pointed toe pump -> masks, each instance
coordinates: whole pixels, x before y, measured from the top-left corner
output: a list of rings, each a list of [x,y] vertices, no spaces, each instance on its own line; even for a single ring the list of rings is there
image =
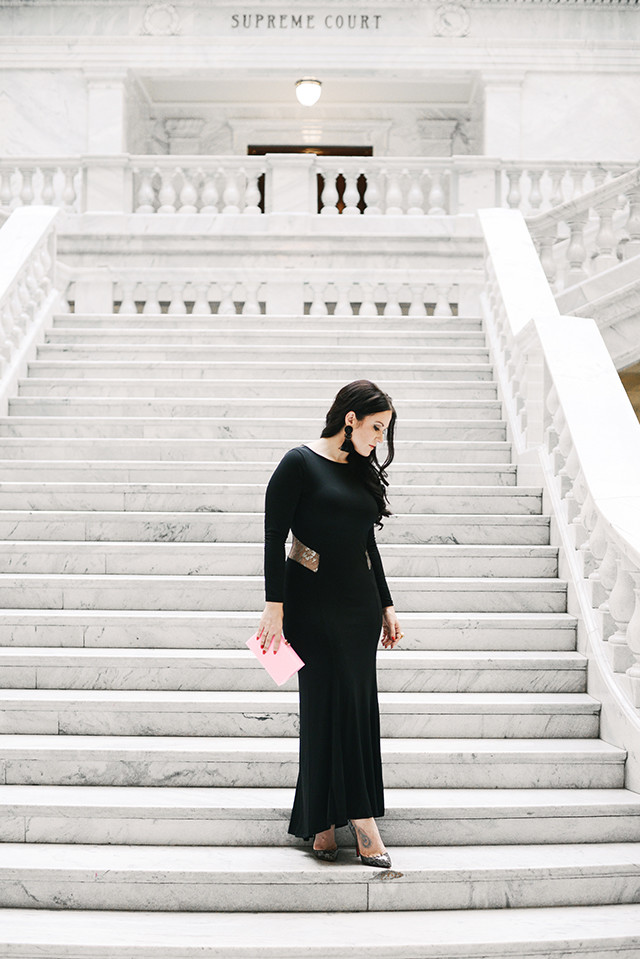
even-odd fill
[[[359,856],[362,864],[375,867],[389,869],[391,866],[391,860],[388,852],[372,856],[364,856],[360,850],[358,839],[357,832],[351,820],[349,820],[348,825],[355,841],[356,849],[356,855]]]
[[[334,862],[337,860],[338,852],[338,848],[331,850],[320,849],[316,849],[312,847],[312,851],[315,857],[321,861]],[[315,836],[314,839],[315,842]]]

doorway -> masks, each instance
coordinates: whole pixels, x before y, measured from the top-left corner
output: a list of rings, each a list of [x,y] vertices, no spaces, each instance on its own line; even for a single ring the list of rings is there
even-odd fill
[[[373,146],[338,146],[334,145],[320,146],[298,145],[249,145],[247,149],[248,156],[263,156],[269,153],[288,153],[315,154],[319,156],[354,157],[373,157]],[[345,205],[343,197],[346,186],[345,177],[341,174],[336,179],[336,187],[338,194],[338,201],[336,205],[339,215],[343,212]],[[362,214],[366,208],[365,196],[366,190],[366,177],[362,173],[358,178],[357,184],[359,197],[357,206]],[[322,198],[324,187],[324,177],[317,173],[317,212],[320,213],[323,207]],[[257,181],[260,192],[259,206],[263,214],[265,209],[264,198],[264,175]]]

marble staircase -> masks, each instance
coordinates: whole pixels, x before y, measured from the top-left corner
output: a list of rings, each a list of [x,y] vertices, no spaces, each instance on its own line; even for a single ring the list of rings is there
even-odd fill
[[[600,703],[587,693],[586,658],[580,654],[540,488],[519,483],[481,323],[472,317],[320,318],[59,315],[0,425],[0,957],[271,957],[501,957],[638,956],[640,795],[625,788],[625,751],[600,737]],[[393,515],[377,538],[406,637],[400,649],[378,653],[387,814],[380,825],[394,862],[391,872],[368,870],[356,861],[345,829],[336,866],[319,863],[286,830],[297,766],[297,697],[295,680],[278,690],[244,646],[262,609],[262,509],[265,482],[285,449],[318,435],[327,406],[341,384],[360,375],[376,380],[392,395],[399,411],[397,455],[390,472]]]

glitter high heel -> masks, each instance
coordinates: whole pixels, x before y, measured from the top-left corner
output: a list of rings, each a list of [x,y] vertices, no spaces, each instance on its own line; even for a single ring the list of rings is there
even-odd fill
[[[323,861],[334,862],[337,860],[338,852],[338,848],[331,850],[316,849],[312,847],[312,852],[316,858]],[[313,840],[315,842],[315,835]]]
[[[366,856],[361,853],[358,840],[357,832],[351,820],[348,820],[348,824],[356,845],[356,855],[360,857],[361,863],[367,865],[376,867],[389,869],[391,866],[391,860],[388,852],[372,856]]]

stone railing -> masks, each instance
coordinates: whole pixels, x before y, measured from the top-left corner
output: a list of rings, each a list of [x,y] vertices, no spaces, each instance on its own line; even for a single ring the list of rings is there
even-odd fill
[[[556,292],[575,286],[591,276],[617,265],[622,260],[640,254],[640,166],[605,183],[581,197],[558,205],[547,212],[528,219],[528,225],[535,242],[548,280]]]
[[[588,690],[603,702],[602,737],[632,750],[635,762],[629,767],[630,788],[640,788],[640,530],[640,426],[594,320],[560,315],[522,216],[518,211],[488,210],[480,213],[487,251],[487,282],[483,306],[490,344],[524,481],[534,481],[541,468],[561,550],[561,577],[570,579],[569,610],[579,616],[578,644],[589,660]]]
[[[70,275],[63,297],[65,309],[80,313],[93,313],[193,315],[277,315],[404,316],[449,316],[457,313],[462,296],[477,296],[482,280],[480,270],[350,270],[346,269],[320,270],[315,268],[290,270],[271,268],[263,270],[179,267],[158,268],[114,268],[103,269],[79,268]]]
[[[55,287],[56,238],[54,224],[58,211],[49,207],[31,207],[18,210],[9,217],[0,230],[0,415],[6,415],[7,400],[42,334],[44,324],[59,303],[59,295]]]
[[[0,159],[0,210],[11,211],[22,206],[38,205],[59,207],[68,212],[82,212],[82,202],[85,161],[66,157],[41,159],[23,158]]]
[[[0,210],[10,211],[18,207],[39,204],[58,206],[69,212],[114,212],[169,215],[236,215],[290,212],[327,215],[428,216],[474,213],[480,207],[509,207],[530,215],[568,203],[624,172],[630,166],[617,163],[574,162],[506,161],[480,156],[457,156],[445,158],[349,157],[343,158],[290,154],[269,154],[265,156],[126,156],[66,158],[16,158],[0,160]]]

